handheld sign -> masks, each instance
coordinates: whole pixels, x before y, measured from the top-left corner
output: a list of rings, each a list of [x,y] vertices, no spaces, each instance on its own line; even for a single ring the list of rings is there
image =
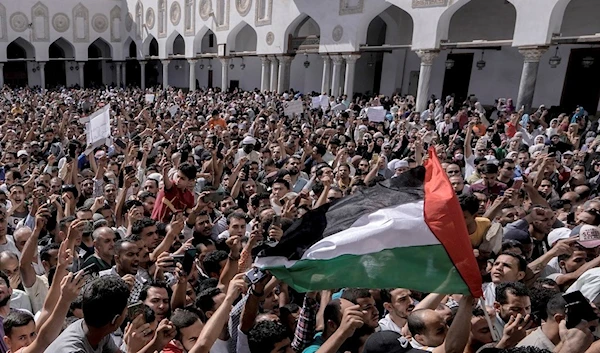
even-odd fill
[[[382,122],[385,120],[386,112],[383,108],[383,106],[378,106],[374,107],[369,107],[367,110],[367,115],[369,119],[369,121],[378,122]]]
[[[295,100],[291,101],[287,101],[283,103],[284,111],[285,115],[292,117],[295,114],[301,114],[303,111],[303,106],[302,101],[298,100]]]

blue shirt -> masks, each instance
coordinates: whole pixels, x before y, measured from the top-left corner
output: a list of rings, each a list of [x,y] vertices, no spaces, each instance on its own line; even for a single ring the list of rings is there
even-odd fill
[[[315,334],[314,339],[310,346],[309,346],[302,351],[302,353],[316,353],[325,341],[322,336],[322,332],[318,332],[320,333]]]

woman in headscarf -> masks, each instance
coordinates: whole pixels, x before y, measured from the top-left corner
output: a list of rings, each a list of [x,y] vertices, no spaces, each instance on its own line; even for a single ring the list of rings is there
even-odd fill
[[[558,134],[559,120],[556,118],[555,118],[551,120],[550,125],[546,130],[546,137],[549,138],[553,135]]]

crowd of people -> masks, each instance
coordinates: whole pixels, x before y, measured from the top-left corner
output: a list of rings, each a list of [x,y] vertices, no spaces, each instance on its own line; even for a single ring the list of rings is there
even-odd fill
[[[4,88],[0,93],[0,331],[0,353],[188,352],[235,353],[433,352],[440,353],[509,352],[599,353],[597,308],[600,290],[600,128],[582,108],[557,115],[542,107],[531,113],[516,109],[510,99],[499,99],[495,107],[484,107],[473,97],[462,103],[446,96],[444,103],[433,96],[426,111],[416,112],[414,96],[329,97],[312,106],[318,93],[200,90],[188,93],[175,89],[63,89],[48,91]],[[288,228],[307,212],[420,166],[433,147],[458,198],[483,281],[484,302],[467,295],[419,292],[402,286],[402,268],[398,268],[398,288],[335,288],[299,294],[285,282],[252,266],[258,247],[279,242]],[[90,146],[81,118],[109,105],[112,138],[100,147]],[[303,100],[303,114],[285,114],[284,102]],[[386,113],[384,121],[370,119],[369,108],[382,106]]]

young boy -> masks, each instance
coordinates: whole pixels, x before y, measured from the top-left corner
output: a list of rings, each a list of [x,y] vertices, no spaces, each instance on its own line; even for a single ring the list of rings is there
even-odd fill
[[[168,175],[170,168],[169,162],[163,168],[163,175],[164,187],[160,189],[157,195],[155,205],[152,214],[153,219],[160,222],[169,222],[173,212],[171,208],[177,211],[184,211],[188,208],[193,208],[195,204],[194,199],[194,195],[192,191],[196,182],[196,167],[186,162],[180,165],[172,181]]]

